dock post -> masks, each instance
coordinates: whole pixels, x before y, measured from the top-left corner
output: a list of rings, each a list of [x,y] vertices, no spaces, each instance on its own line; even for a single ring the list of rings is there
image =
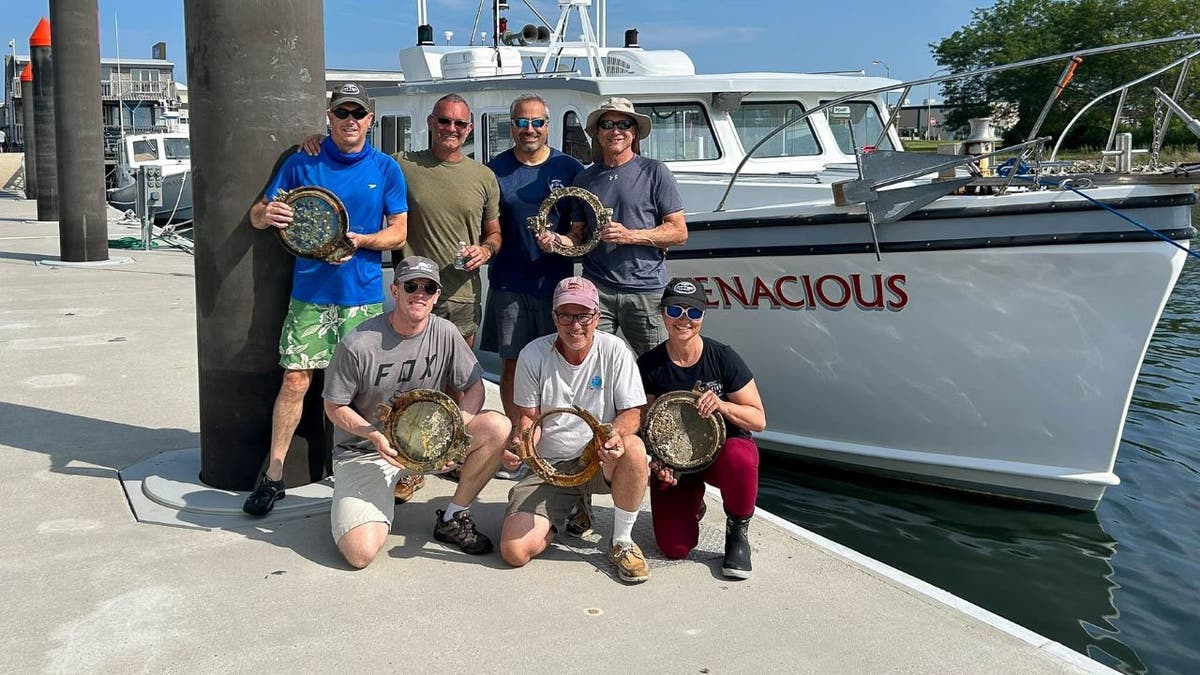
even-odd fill
[[[54,95],[54,78],[51,39],[51,23],[43,16],[30,38],[30,45],[33,85],[33,107],[36,142],[37,196],[37,220],[42,221],[58,221],[58,183],[57,179]]]
[[[58,36],[58,44],[53,50],[55,84],[53,88],[58,182],[61,199],[58,207],[60,259],[69,262],[108,261],[108,240],[104,172],[98,10],[97,0],[50,0],[51,24]]]
[[[34,117],[32,62],[27,62],[20,77],[21,85],[23,128],[24,137],[23,141],[24,153],[25,179],[24,185],[26,199],[36,199],[37,188],[35,116]]]
[[[294,261],[271,232],[255,230],[249,223],[249,207],[259,199],[274,170],[293,144],[325,129],[325,70],[322,1],[184,0],[192,149],[201,459],[201,481],[219,489],[251,490],[269,449],[273,405],[280,388],[282,371],[278,365],[278,339],[289,301]],[[290,486],[324,478],[332,439],[320,397],[323,379],[316,371],[305,402],[304,411],[285,465],[285,481]]]

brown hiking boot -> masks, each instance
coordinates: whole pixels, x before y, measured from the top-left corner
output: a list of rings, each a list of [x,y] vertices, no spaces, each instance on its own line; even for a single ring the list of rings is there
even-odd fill
[[[395,503],[404,503],[410,501],[416,491],[420,489],[424,486],[425,478],[423,474],[412,474],[403,477],[396,483],[394,493]]]

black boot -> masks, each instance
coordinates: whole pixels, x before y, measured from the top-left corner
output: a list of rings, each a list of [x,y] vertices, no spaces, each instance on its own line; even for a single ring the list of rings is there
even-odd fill
[[[727,520],[724,558],[722,566],[722,572],[727,578],[749,579],[752,570],[751,557],[751,549],[748,539],[748,529],[750,518],[737,518],[729,516]]]

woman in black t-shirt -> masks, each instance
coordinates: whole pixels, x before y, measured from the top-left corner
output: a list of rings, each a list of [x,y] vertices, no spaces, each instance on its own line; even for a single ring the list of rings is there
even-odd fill
[[[719,414],[726,427],[726,442],[713,463],[701,472],[679,475],[656,459],[651,462],[650,494],[653,524],[657,543],[668,558],[684,558],[697,544],[706,482],[720,489],[727,518],[725,552],[722,570],[726,577],[746,579],[752,570],[747,531],[757,498],[759,454],[750,432],[764,430],[766,423],[762,401],[749,368],[731,347],[700,335],[707,301],[701,286],[693,280],[676,278],[668,282],[660,306],[669,339],[638,358],[638,364],[649,401],[670,391],[691,390],[698,382],[705,391],[695,405],[702,415]]]

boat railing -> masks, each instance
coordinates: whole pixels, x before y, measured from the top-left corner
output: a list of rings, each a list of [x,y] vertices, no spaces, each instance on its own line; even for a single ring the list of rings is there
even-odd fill
[[[1182,66],[1177,80],[1173,98],[1178,98],[1192,61],[1195,57],[1200,56],[1200,50],[1196,50],[1162,67],[1127,82],[1099,95],[1080,108],[1063,129],[1051,152],[1050,161],[1055,161],[1063,140],[1067,133],[1088,110],[1100,102],[1114,94],[1120,94],[1104,150],[1112,152],[1116,134],[1130,88],[1141,84],[1178,66]],[[1166,130],[1170,118],[1164,118],[1160,128],[1156,130],[1154,141],[1152,145],[1151,166],[1157,166],[1157,149],[1161,147],[1162,137]],[[1103,155],[1100,164],[1101,172],[1105,168],[1109,155]]]
[[[906,91],[916,87],[977,77],[1005,71],[1032,67],[1062,61],[1069,62],[1052,91],[1048,104],[1053,102],[1071,71],[1071,67],[1084,57],[1137,49],[1176,42],[1200,40],[1200,34],[1191,33],[1183,35],[1166,37],[1074,51],[968,71],[933,76],[855,92],[838,97],[801,112],[782,123],[759,139],[743,156],[730,178],[725,190],[713,212],[722,212],[734,186],[748,162],[759,148],[783,131],[815,114],[850,101],[902,89]],[[1190,55],[1179,60],[1185,67],[1190,61]],[[1040,121],[1032,130],[1031,137],[1036,135],[1040,127]],[[1171,65],[1162,70],[1170,70]]]

